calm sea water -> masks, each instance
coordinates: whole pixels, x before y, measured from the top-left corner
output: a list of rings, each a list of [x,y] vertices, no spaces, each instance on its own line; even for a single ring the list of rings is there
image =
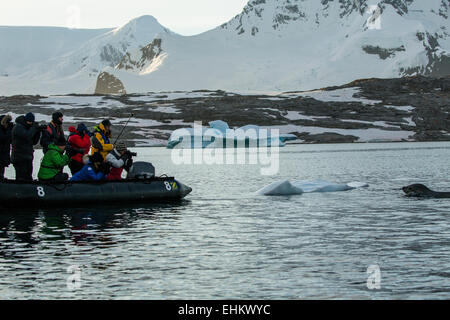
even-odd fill
[[[23,210],[18,202],[16,212],[2,210],[0,217],[0,298],[79,299],[223,299],[450,299],[450,200],[417,200],[404,197],[400,188],[411,183],[421,182],[437,190],[450,189],[450,143],[397,143],[393,144],[301,145],[281,149],[279,175],[262,177],[259,166],[249,165],[227,166],[189,165],[177,166],[171,163],[170,150],[159,148],[136,149],[140,159],[153,162],[159,174],[168,173],[193,188],[193,193],[180,203],[142,207],[56,208],[52,210]],[[362,181],[370,184],[369,188],[337,193],[310,194],[288,197],[257,197],[254,192],[272,182],[283,179],[306,180],[322,179],[334,182]],[[380,290],[369,290],[367,286],[367,268],[378,264],[381,274]]]

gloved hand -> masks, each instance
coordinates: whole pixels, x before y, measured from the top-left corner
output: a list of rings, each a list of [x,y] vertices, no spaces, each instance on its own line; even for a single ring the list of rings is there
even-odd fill
[[[128,158],[125,162],[124,166],[124,170],[128,172],[129,172],[133,164],[133,160],[132,158]]]

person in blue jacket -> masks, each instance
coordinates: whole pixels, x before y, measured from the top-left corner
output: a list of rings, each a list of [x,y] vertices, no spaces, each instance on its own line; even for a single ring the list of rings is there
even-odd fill
[[[109,173],[109,166],[105,163],[102,155],[98,152],[89,157],[89,163],[86,165],[77,173],[69,180],[72,181],[95,181],[106,180],[106,178]]]

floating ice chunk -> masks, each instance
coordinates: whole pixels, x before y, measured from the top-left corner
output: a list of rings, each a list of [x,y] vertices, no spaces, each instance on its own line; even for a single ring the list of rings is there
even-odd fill
[[[213,121],[209,122],[210,127],[218,130],[224,134],[226,134],[227,130],[230,130],[228,123],[225,122],[221,120],[216,120],[218,121]]]
[[[184,128],[182,129],[178,129],[172,132],[171,136],[169,140],[167,148],[172,149],[177,146],[184,148],[205,148],[216,141],[217,138],[222,139],[223,135],[219,130],[212,128],[202,128],[200,135],[192,128]]]
[[[274,133],[270,130],[261,128],[255,125],[249,125],[231,130],[225,121],[217,120],[209,123],[210,127],[206,128],[199,126],[192,128],[184,128],[173,131],[169,139],[168,146],[169,149],[175,148],[224,148],[231,147],[240,148],[283,147],[287,141],[296,140],[297,136],[290,134],[280,134]]]
[[[275,182],[265,187],[257,192],[260,195],[272,196],[279,195],[298,195],[303,193],[303,190],[292,185],[289,180],[285,180],[283,181]]]
[[[299,138],[296,135],[292,134],[280,134],[279,138],[281,142],[283,142],[296,140]]]
[[[322,180],[310,181],[295,181],[291,182],[288,180],[282,180],[284,181],[275,182],[263,188],[256,193],[262,195],[270,196],[275,195],[294,195],[306,193],[314,193],[337,192],[352,190],[357,188],[368,187],[368,184],[359,182],[353,182],[345,184],[338,184]]]
[[[318,180],[314,181],[296,181],[292,182],[293,185],[297,187],[302,189],[305,193],[320,192],[332,192],[347,191],[355,188],[353,188],[346,184],[338,184],[326,181],[321,180]]]

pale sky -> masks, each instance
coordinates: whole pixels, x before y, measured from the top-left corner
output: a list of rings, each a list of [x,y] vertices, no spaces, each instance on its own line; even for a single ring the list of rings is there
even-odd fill
[[[216,27],[229,20],[242,11],[248,0],[0,0],[0,26],[50,26],[92,28],[107,28],[121,26],[130,20],[143,15],[153,15],[161,24],[175,32],[185,35],[193,35]]]

